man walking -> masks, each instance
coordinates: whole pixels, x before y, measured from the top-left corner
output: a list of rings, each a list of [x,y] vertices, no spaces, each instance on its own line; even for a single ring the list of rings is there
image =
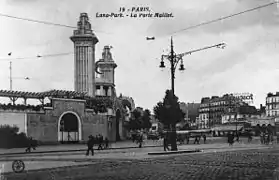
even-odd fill
[[[169,151],[168,140],[167,139],[167,135],[165,135],[163,141],[164,151],[168,151],[167,150]]]
[[[87,155],[88,157],[90,150],[93,157],[94,155],[94,148],[93,150],[94,144],[94,140],[92,134],[91,136],[90,134],[89,139],[87,143],[87,144],[88,149],[87,147],[86,157]]]
[[[206,135],[204,133],[203,136],[204,144],[206,144]]]
[[[142,148],[143,139],[143,135],[141,134],[140,134],[138,139],[139,147],[140,148]]]

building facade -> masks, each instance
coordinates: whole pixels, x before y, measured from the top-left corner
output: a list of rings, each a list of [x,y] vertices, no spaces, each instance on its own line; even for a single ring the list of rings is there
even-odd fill
[[[279,116],[279,92],[275,92],[277,93],[268,93],[266,99],[266,115],[269,117],[275,117]]]
[[[196,123],[199,129],[200,128],[209,128],[219,124],[222,124],[222,115],[226,113],[235,113],[237,112],[237,108],[244,105],[249,105],[241,100],[242,99],[236,98],[231,94],[226,94],[220,97],[219,96],[205,97],[201,99],[201,104],[199,110],[199,118],[197,118],[197,122]]]
[[[236,112],[224,112],[221,116],[222,120],[222,124],[224,124],[239,121],[237,122],[243,121],[243,122],[247,121],[248,118],[257,118],[262,116],[261,112],[256,109],[256,107],[247,105],[242,106],[238,107]]]

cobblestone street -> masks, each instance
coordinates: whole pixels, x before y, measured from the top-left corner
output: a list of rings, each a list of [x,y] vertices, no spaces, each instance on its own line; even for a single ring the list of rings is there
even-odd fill
[[[187,154],[171,156],[166,156],[139,160],[133,159],[123,159],[119,160],[115,159],[100,160],[100,159],[91,160],[95,163],[88,165],[84,165],[68,168],[59,168],[51,170],[33,171],[21,174],[8,174],[6,179],[27,180],[60,179],[75,179],[79,180],[90,179],[106,180],[111,179],[132,179],[152,180],[175,179],[180,180],[184,179],[191,180],[208,180],[212,179],[221,180],[257,180],[275,180],[279,179],[278,168],[278,159],[279,155],[278,146],[269,149],[249,150],[242,150],[230,152],[203,153],[199,154]]]

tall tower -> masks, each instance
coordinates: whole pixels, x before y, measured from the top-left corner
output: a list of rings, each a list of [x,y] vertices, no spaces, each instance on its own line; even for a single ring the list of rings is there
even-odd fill
[[[101,74],[101,77],[97,79],[96,84],[98,86],[96,86],[98,93],[98,95],[103,96],[112,96],[115,91],[115,69],[117,66],[115,62],[113,61],[111,52],[110,51],[111,47],[107,46],[105,46],[102,53],[102,57],[97,63],[97,65]]]
[[[74,53],[75,51],[74,64],[75,69],[74,72],[74,80],[75,82],[74,87],[75,91],[82,92],[87,92],[89,96],[95,97],[95,44],[98,43],[98,40],[91,28],[91,26],[87,13],[81,13],[80,18],[77,24],[78,25],[78,29],[73,31],[74,35],[69,38],[74,42]]]

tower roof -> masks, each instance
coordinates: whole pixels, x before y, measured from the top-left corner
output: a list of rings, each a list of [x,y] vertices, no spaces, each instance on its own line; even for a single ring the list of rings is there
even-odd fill
[[[91,23],[89,22],[89,18],[87,13],[81,13],[79,19],[78,23],[77,24],[77,30],[74,30],[74,34],[71,38],[72,41],[76,41],[77,39],[81,39],[85,38],[87,39],[89,38],[93,40],[93,41],[95,45],[98,41],[98,38],[96,36],[93,32],[92,28],[91,27]]]

